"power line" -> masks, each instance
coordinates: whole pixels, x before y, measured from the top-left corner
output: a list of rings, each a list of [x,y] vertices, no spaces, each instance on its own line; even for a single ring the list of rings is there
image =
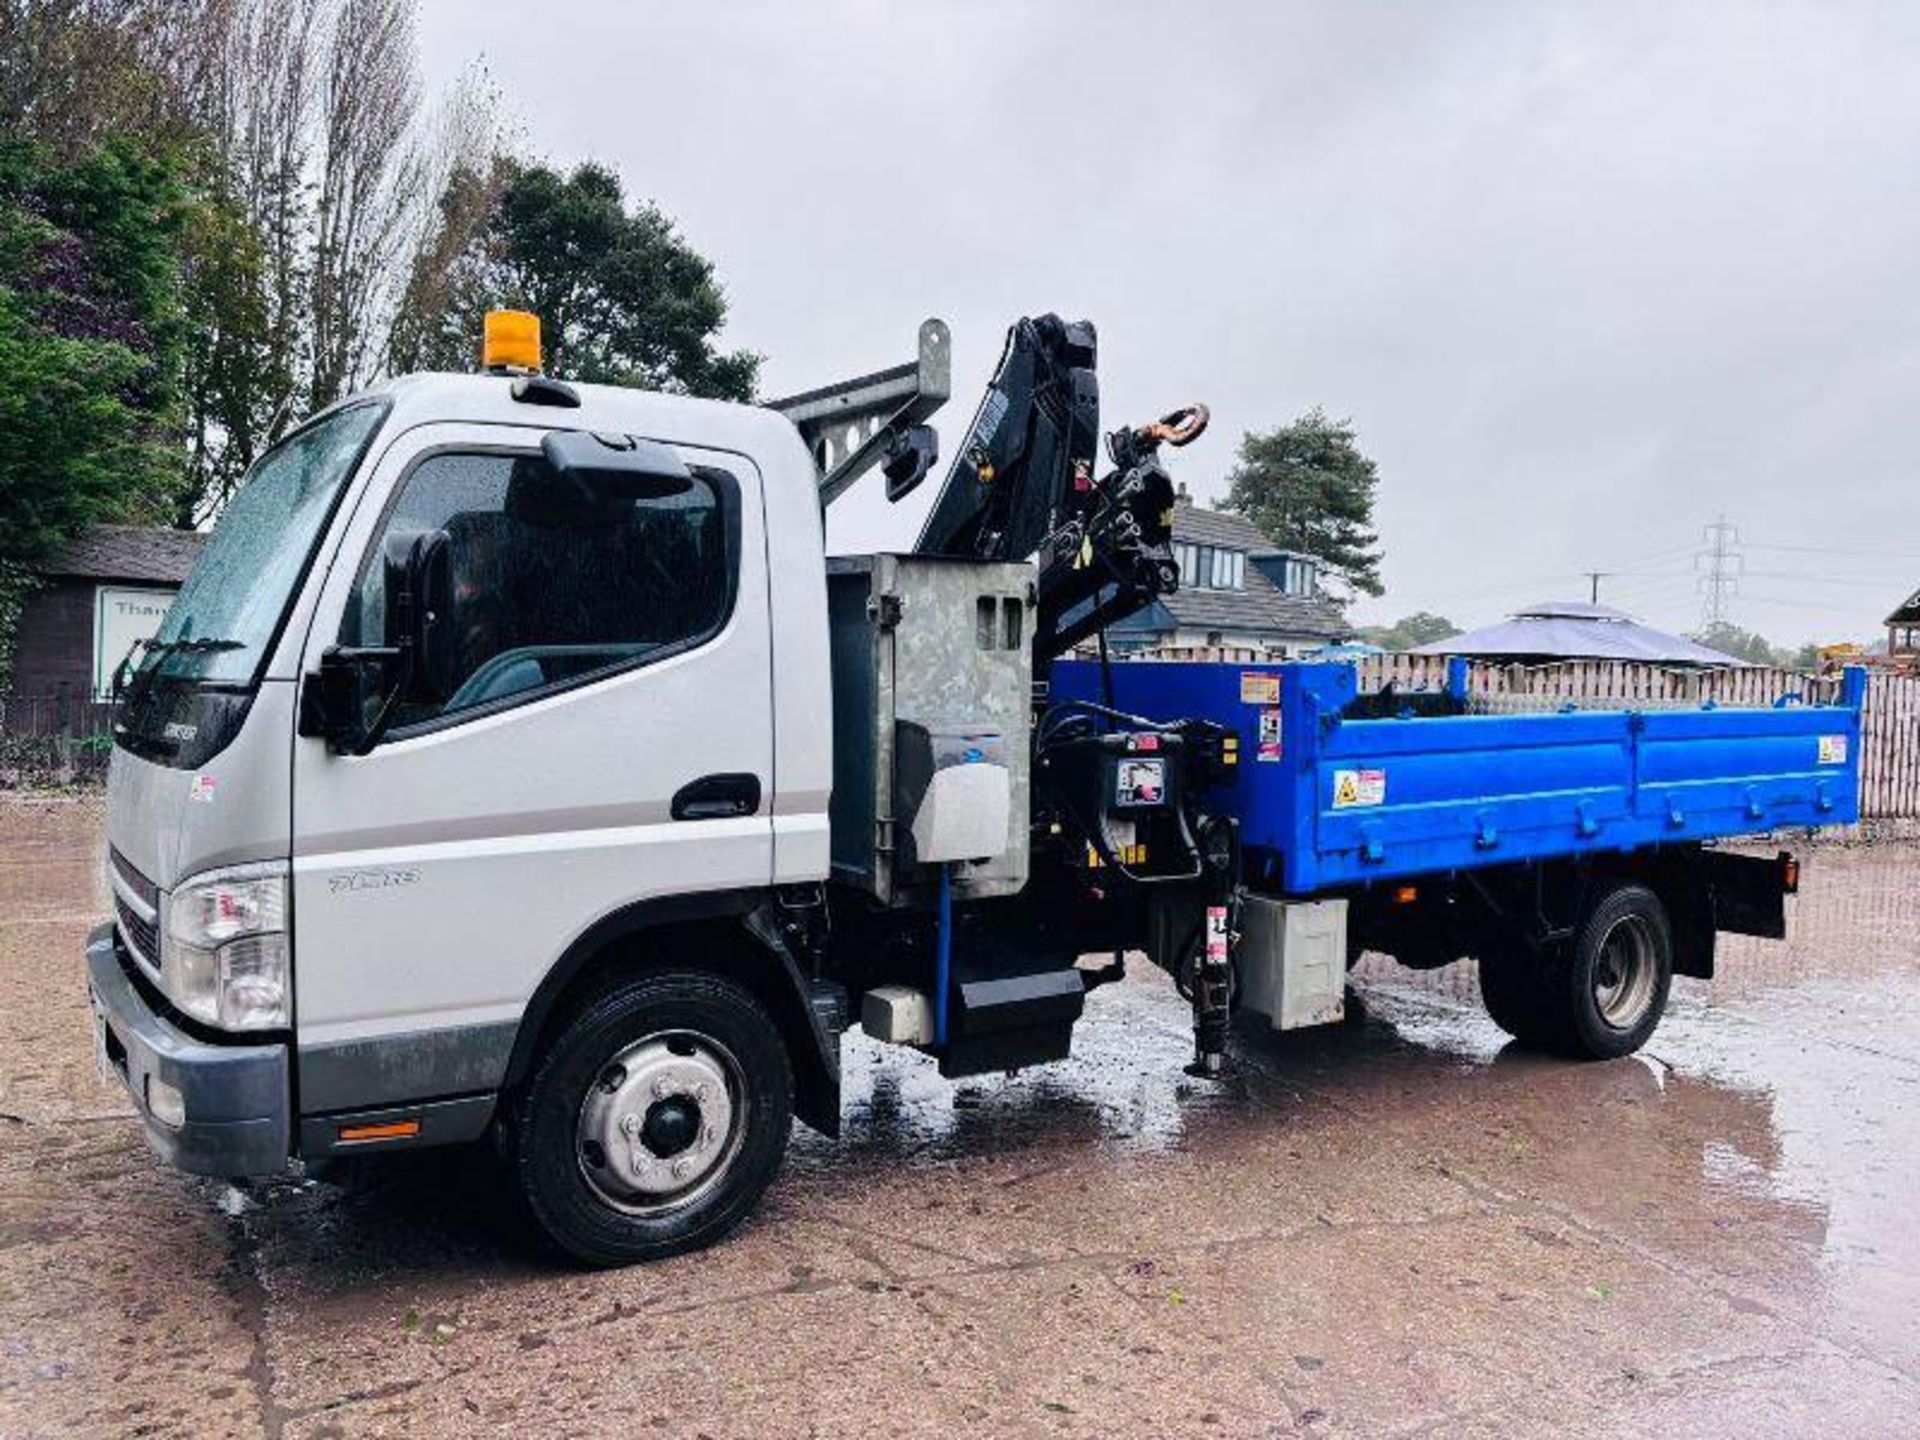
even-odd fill
[[[1747,548],[1756,550],[1837,556],[1893,559],[1912,564],[1920,564],[1920,554],[1876,549],[1863,549],[1802,545],[1784,545],[1755,542],[1749,542]]]
[[[1652,553],[1630,560],[1617,562],[1612,566],[1614,573],[1639,573],[1644,571],[1646,567],[1673,560],[1691,558],[1695,551],[1695,546],[1684,545],[1679,547]]]
[[[1742,570],[1743,577],[1789,580],[1811,585],[1833,585],[1888,590],[1898,588],[1900,582],[1868,577],[1822,575],[1803,572],[1764,570]]]
[[[1697,590],[1690,580],[1664,580],[1636,586],[1612,586],[1609,591],[1611,602],[1629,608],[1656,606],[1685,606],[1690,609],[1697,608]]]

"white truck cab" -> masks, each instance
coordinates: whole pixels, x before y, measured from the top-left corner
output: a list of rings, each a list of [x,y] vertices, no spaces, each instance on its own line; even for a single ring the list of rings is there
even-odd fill
[[[831,766],[825,581],[817,470],[791,422],[767,410],[608,387],[569,387],[577,406],[528,403],[526,386],[506,376],[401,378],[319,414],[267,455],[231,505],[146,656],[123,708],[109,782],[110,872],[118,925],[93,937],[89,960],[110,1060],[126,1073],[160,1150],[188,1169],[267,1175],[355,1147],[477,1138],[493,1120],[497,1093],[533,1059],[532,1037],[581,958],[642,929],[680,925],[694,945],[703,916],[750,914],[779,889],[826,880]],[[329,652],[381,648],[394,632],[405,549],[424,533],[443,537],[438,694],[414,686],[352,754],[301,730],[303,676],[312,709]],[[658,474],[612,497],[564,482],[543,456],[542,441],[562,430],[616,457],[643,443]],[[666,1048],[651,1069],[724,1081],[729,1062]],[[806,1021],[804,985],[763,1002]]]

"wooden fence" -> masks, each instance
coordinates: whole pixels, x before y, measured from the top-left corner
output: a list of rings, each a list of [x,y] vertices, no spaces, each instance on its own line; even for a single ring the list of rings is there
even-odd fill
[[[0,789],[36,788],[98,782],[104,778],[112,746],[113,702],[73,696],[36,697],[0,696]]]
[[[1788,695],[1809,703],[1832,703],[1838,696],[1839,678],[1761,667],[1694,670],[1628,662],[1576,661],[1530,666],[1475,661],[1469,665],[1470,708],[1481,713],[1511,713],[1568,708],[1682,709],[1710,702],[1721,706],[1768,707]],[[1863,717],[1862,764],[1862,815],[1871,819],[1920,818],[1920,676],[1871,673]],[[1361,691],[1372,694],[1390,687],[1403,693],[1445,689],[1449,660],[1439,655],[1377,654],[1357,660]],[[1129,661],[1196,660],[1230,663],[1266,663],[1272,658],[1261,652],[1237,647],[1166,647],[1128,657]]]
[[[0,736],[41,739],[65,738],[78,740],[111,733],[115,702],[63,695],[44,697],[0,696]]]

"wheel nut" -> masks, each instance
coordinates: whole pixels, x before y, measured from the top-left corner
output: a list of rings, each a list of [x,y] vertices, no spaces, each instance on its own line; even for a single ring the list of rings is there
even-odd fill
[[[673,1163],[672,1172],[675,1179],[684,1179],[691,1169],[688,1162],[684,1160],[678,1160]]]
[[[657,1079],[652,1086],[652,1093],[655,1099],[665,1099],[669,1093],[669,1087],[664,1079]]]
[[[694,1097],[698,1102],[705,1103],[709,1097],[711,1087],[704,1081],[695,1086]]]
[[[717,1138],[717,1129],[709,1124],[702,1132],[701,1143],[702,1148],[712,1147]]]
[[[638,1115],[629,1113],[621,1120],[621,1130],[630,1137],[635,1135],[641,1130],[641,1122]]]

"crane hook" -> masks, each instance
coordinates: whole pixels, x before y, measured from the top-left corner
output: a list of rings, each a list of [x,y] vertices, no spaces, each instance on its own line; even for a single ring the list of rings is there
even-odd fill
[[[1199,437],[1206,429],[1210,420],[1210,413],[1206,405],[1195,403],[1166,414],[1158,420],[1141,427],[1137,433],[1140,439],[1149,443],[1167,443],[1177,447],[1183,447]]]

